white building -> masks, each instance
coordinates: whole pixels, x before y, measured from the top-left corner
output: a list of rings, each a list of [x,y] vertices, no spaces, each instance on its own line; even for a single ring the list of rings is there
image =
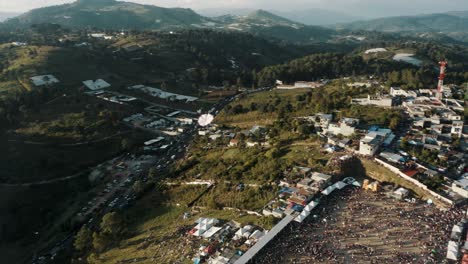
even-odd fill
[[[367,98],[353,98],[351,101],[352,104],[367,105],[374,105],[384,107],[392,107],[393,105],[393,100],[392,98],[377,96],[371,96],[369,94]]]
[[[463,178],[453,182],[452,185],[452,191],[461,196],[465,198],[468,198],[468,179],[465,177],[463,177]]]
[[[383,141],[382,137],[378,136],[372,136],[366,135],[362,140],[361,138],[359,152],[362,155],[372,156],[376,154],[376,153],[379,149]]]
[[[356,129],[356,127],[359,123],[359,119],[348,118],[344,118],[338,123],[333,123],[329,124],[328,129],[327,127],[326,133],[329,133],[334,135],[338,135],[340,134],[344,136],[350,136],[355,133]]]
[[[456,135],[461,136],[461,135],[463,131],[464,122],[462,121],[453,121],[452,123],[451,130],[451,134],[455,134]]]
[[[55,84],[60,82],[54,75],[50,75],[43,75],[31,77],[30,79],[33,83],[35,86],[39,86],[50,85]]]
[[[83,83],[88,89],[93,90],[97,90],[107,88],[111,86],[110,84],[105,81],[101,79],[97,79],[96,81],[90,80],[83,81]]]

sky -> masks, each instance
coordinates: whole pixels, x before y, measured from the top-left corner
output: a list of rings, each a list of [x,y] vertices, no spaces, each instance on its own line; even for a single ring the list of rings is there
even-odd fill
[[[150,4],[165,7],[182,7],[191,8],[196,10],[218,8],[224,9],[229,8],[240,9],[238,8],[262,9],[288,11],[301,10],[309,8],[319,8],[342,12],[352,15],[362,17],[380,17],[402,15],[411,15],[427,13],[437,13],[449,11],[453,11],[468,10],[468,0],[383,0],[283,0],[127,0],[127,1],[145,4]],[[31,9],[45,6],[61,4],[73,2],[75,0],[0,0],[0,12],[23,12]]]

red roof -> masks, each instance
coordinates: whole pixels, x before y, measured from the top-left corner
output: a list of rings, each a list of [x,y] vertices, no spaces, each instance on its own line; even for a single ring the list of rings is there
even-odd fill
[[[404,171],[403,173],[408,176],[410,177],[414,177],[418,172],[417,170],[407,170],[409,171]]]

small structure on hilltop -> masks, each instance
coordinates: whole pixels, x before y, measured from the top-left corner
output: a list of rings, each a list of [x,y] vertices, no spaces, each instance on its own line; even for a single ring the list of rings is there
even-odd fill
[[[35,86],[40,86],[51,85],[56,84],[60,82],[54,75],[48,74],[49,75],[44,75],[34,76],[30,78],[30,79]]]
[[[94,81],[93,80],[89,80],[83,81],[83,83],[88,89],[93,90],[98,90],[110,87],[111,85],[105,81],[101,79],[98,79]]]

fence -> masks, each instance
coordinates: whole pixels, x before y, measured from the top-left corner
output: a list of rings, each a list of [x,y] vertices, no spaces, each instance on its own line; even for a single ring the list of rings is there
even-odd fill
[[[435,198],[449,205],[453,205],[454,203],[453,201],[436,193],[428,188],[428,187],[417,180],[412,178],[408,176],[403,173],[397,168],[377,158],[373,159],[379,164],[383,166],[396,174],[400,177],[407,181],[408,181],[414,184],[428,193]]]

